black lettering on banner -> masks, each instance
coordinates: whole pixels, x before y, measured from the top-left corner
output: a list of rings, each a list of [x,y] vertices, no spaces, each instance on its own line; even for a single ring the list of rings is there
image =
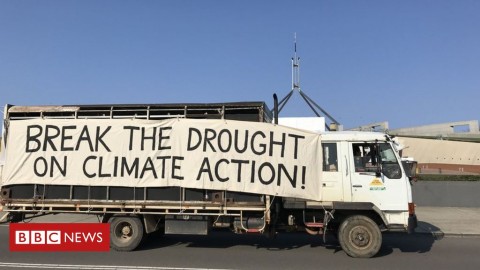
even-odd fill
[[[266,137],[266,135],[261,131],[257,131],[252,135],[251,142],[251,149],[254,154],[258,155],[262,155],[266,153],[266,144],[262,143],[259,143],[258,146],[259,146],[261,150],[257,150],[255,147],[255,143],[257,135],[258,136],[260,136],[265,139]]]
[[[126,171],[129,176],[131,176],[134,171],[134,178],[138,178],[138,176],[139,158],[135,158],[131,165],[131,167],[130,168],[126,157],[122,157],[121,168],[121,177],[123,177],[125,176],[124,172]]]
[[[290,134],[287,136],[294,138],[294,159],[297,159],[298,157],[298,143],[299,139],[305,139],[305,136],[292,134]]]
[[[219,182],[225,182],[229,180],[229,177],[221,177],[219,173],[219,168],[221,163],[226,163],[228,165],[230,162],[226,159],[221,159],[216,163],[215,168],[215,175]],[[223,170],[226,171],[228,172],[228,170]]]
[[[255,179],[255,173],[256,163],[253,159],[252,161],[251,172],[251,183],[254,183]]]
[[[214,129],[206,128],[205,131],[205,135],[203,148],[203,152],[206,152],[207,147],[207,143],[209,145],[212,151],[212,152],[216,152],[216,151],[212,143],[210,142],[213,140],[217,137],[217,133],[216,132]]]
[[[87,162],[90,160],[94,160],[98,157],[94,156],[89,156],[84,160],[83,167],[83,172],[86,177],[90,178],[94,178],[96,175],[96,173],[88,173],[86,169],[87,165]]]
[[[47,151],[47,144],[48,146],[49,144],[53,151],[57,151],[56,147],[53,141],[54,139],[60,135],[60,130],[58,127],[51,125],[46,125],[45,130],[45,134],[43,146],[43,151]],[[52,135],[51,131],[55,131],[54,132]]]
[[[39,177],[43,177],[47,174],[48,170],[48,165],[46,159],[43,157],[38,157],[34,162],[34,171],[35,175]],[[40,166],[43,166],[41,169]]]
[[[172,127],[161,127],[159,133],[159,139],[158,150],[166,150],[171,149],[171,146],[169,145],[165,146],[164,147],[162,142],[170,140],[170,137],[168,133],[168,135],[164,135],[164,131],[166,133],[172,130]]]
[[[153,129],[151,136],[146,135],[146,129],[147,128],[143,127],[141,129],[141,149],[142,151],[146,149],[144,148],[145,140],[152,140],[151,147],[152,145],[151,150],[155,150],[156,140],[156,136],[155,136],[157,129],[156,127],[151,128]],[[141,176],[140,178],[142,178]]]
[[[202,173],[208,173],[208,178],[209,176],[210,181],[213,181],[213,177],[211,172],[210,165],[208,157],[205,157],[200,168],[198,175],[196,180],[199,181],[201,178]]]
[[[164,179],[165,179],[166,173],[165,174],[166,169],[165,171],[166,165],[166,161],[167,159],[171,159],[171,157],[169,156],[157,156],[157,159],[162,160],[162,171],[161,178]]]
[[[281,141],[275,141],[274,138],[274,133],[272,130],[270,133],[270,139],[269,152],[269,156],[273,156],[273,146],[275,145],[279,145],[281,148],[280,153],[281,151],[281,155],[279,155],[283,158],[284,157],[285,147],[286,133],[282,133],[282,137]]]
[[[177,165],[177,161],[185,160],[184,159],[184,157],[178,156],[173,156],[172,159],[172,177],[173,179],[182,180],[184,179],[184,177],[176,174],[176,171],[181,169],[181,166],[179,165]]]
[[[281,184],[282,172],[283,172],[290,182],[293,188],[296,188],[297,176],[297,165],[294,165],[293,173],[293,177],[289,174],[284,164],[278,164],[278,175],[277,186],[280,186]]]
[[[243,148],[240,148],[239,144],[240,140],[239,135],[239,130],[235,130],[235,138],[234,143],[235,149],[237,153],[244,153],[246,150],[248,146],[248,137],[249,131],[247,130],[245,130],[245,134],[243,144]]]
[[[187,151],[192,151],[197,149],[200,145],[202,140],[202,136],[200,131],[198,129],[194,128],[189,128],[188,142],[187,145]],[[198,140],[192,147],[192,142],[193,132],[196,133]]]
[[[140,176],[140,178],[144,178],[143,177],[146,171],[151,171],[153,175],[154,178],[157,179],[157,175],[155,170],[153,162],[150,157],[148,157],[142,169]]]
[[[259,180],[262,184],[267,185],[271,184],[274,181],[275,177],[275,169],[272,164],[268,163],[269,162],[264,162],[259,166],[258,173]],[[270,172],[270,179],[265,180],[263,174],[264,176],[264,168],[266,168],[267,166]]]
[[[305,189],[306,179],[306,168],[307,170],[306,166],[302,166],[302,187],[300,188]]]
[[[61,151],[73,151],[74,149],[74,147],[66,147],[65,144],[67,141],[72,140],[73,136],[67,136],[66,134],[67,130],[75,130],[77,127],[74,125],[70,125],[72,126],[63,126],[62,129],[61,149]]]
[[[83,141],[87,141],[91,152],[94,152],[94,149],[93,144],[91,140],[88,128],[89,127],[85,125],[82,130],[81,132],[75,148],[75,151],[78,151],[82,142]]]
[[[57,161],[56,157],[52,156],[51,159],[50,176],[51,177],[55,176],[54,175],[54,167],[56,167],[62,175],[64,177],[66,176],[66,172],[67,156],[64,156],[63,159],[63,169],[62,167],[58,160]]]
[[[118,163],[118,161],[119,157],[117,156],[114,157],[114,161],[113,176],[116,177],[117,177]]]
[[[111,177],[111,174],[109,173],[103,173],[103,158],[101,155],[99,158],[98,169],[98,173],[99,171],[98,176],[101,177]]]
[[[46,173],[49,172],[49,177],[53,177],[56,172],[55,167],[65,178],[67,170],[66,166],[67,162],[67,156],[63,156],[63,165],[58,161],[56,157],[52,156],[50,158],[50,165],[45,157],[38,157],[34,162],[34,172],[36,176],[40,177],[44,177],[48,174]]]
[[[135,130],[139,130],[140,129],[139,127],[131,126],[124,126],[123,128],[124,130],[128,130],[130,131],[129,140],[129,151],[131,151],[133,150],[133,146],[134,132]]]
[[[220,151],[224,153],[229,152],[231,148],[232,144],[232,135],[228,129],[222,129],[218,134],[218,146]],[[223,146],[222,141],[224,141],[222,138],[224,133],[225,134],[227,135],[226,141],[227,143],[226,147]]]
[[[103,140],[103,138],[108,132],[111,128],[111,126],[108,126],[103,133],[100,134],[100,128],[98,125],[96,131],[96,139],[95,150],[97,153],[99,149],[98,148],[100,142],[106,150],[109,152],[111,152],[111,151],[108,147]]]
[[[232,159],[231,162],[233,164],[237,164],[237,182],[241,182],[242,176],[242,164],[249,164],[249,161],[247,160],[242,160]]]
[[[27,126],[27,132],[26,149],[26,153],[35,152],[37,152],[41,147],[41,143],[39,139],[38,138],[42,133],[42,127],[39,125],[31,125]],[[33,143],[37,144],[36,145],[32,147],[30,147],[32,142]],[[34,130],[35,130],[39,131],[34,134],[32,134]]]

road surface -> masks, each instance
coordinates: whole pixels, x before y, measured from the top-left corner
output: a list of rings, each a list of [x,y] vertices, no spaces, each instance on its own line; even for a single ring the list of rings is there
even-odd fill
[[[356,259],[348,257],[339,247],[334,238],[329,238],[329,244],[323,244],[322,238],[300,233],[281,234],[273,240],[257,235],[236,235],[226,231],[214,232],[207,236],[156,235],[147,239],[139,250],[131,252],[56,252],[9,252],[8,224],[0,225],[0,269],[71,269],[219,269],[411,269],[480,269],[480,238],[449,238],[437,239],[429,235],[384,234],[384,245],[377,257],[369,259]]]

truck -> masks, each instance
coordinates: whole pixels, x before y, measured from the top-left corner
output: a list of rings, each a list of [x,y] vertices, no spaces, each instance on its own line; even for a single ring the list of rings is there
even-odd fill
[[[218,228],[227,228],[238,234],[262,234],[272,238],[279,233],[299,231],[322,236],[330,234],[336,237],[342,249],[351,257],[369,258],[376,255],[381,248],[383,232],[413,232],[417,222],[410,183],[415,176],[415,164],[403,164],[395,141],[384,133],[339,131],[317,133],[275,124],[274,115],[264,102],[235,102],[233,103],[174,104],[23,106],[6,105],[4,113],[2,151],[0,155],[1,175],[0,203],[8,214],[8,222],[20,222],[28,218],[51,214],[70,213],[99,216],[99,222],[110,223],[110,247],[118,251],[131,251],[137,248],[144,238],[157,231],[166,234],[186,234],[205,235]]]

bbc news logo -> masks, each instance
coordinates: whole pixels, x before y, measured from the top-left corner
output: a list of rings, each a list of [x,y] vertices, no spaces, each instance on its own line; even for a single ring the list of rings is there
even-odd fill
[[[10,251],[110,251],[110,227],[108,223],[10,223]]]

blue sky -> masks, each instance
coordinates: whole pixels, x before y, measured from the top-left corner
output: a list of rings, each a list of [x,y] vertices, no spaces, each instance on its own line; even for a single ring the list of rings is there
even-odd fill
[[[480,1],[453,0],[407,1],[219,1],[10,1],[0,0],[0,104],[33,105],[66,104],[157,103],[264,101],[272,108],[272,95],[275,91],[281,98],[291,90],[291,58],[293,54],[293,35],[297,32],[298,54],[301,59],[301,89],[347,128],[379,121],[389,121],[391,128],[455,121],[480,119]],[[281,113],[285,116],[314,116],[297,93]]]

